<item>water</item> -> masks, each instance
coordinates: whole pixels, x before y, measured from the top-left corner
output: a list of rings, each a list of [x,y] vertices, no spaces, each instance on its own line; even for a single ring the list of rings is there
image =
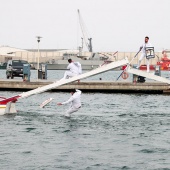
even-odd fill
[[[84,81],[90,80],[97,81],[95,80],[99,81],[101,77],[102,81],[116,81],[119,76],[122,72],[122,70],[120,71],[116,71],[110,70],[112,71],[108,71],[104,73],[101,73],[101,74],[90,77],[80,81]],[[47,73],[47,78],[48,80],[52,80],[52,81],[57,79],[61,79],[63,76],[65,71],[63,70],[48,70]],[[37,70],[31,70],[31,75],[30,79],[33,80],[37,80]],[[123,82],[127,82],[132,81],[132,74],[127,74],[130,76],[126,79],[122,79],[121,77],[117,80]],[[170,72],[168,71],[162,71],[161,74],[161,76],[166,78],[170,78]],[[0,70],[0,79],[6,79],[6,70]],[[13,79],[20,80],[21,80],[21,77],[16,77]],[[145,80],[150,82],[154,80],[150,80],[146,78],[147,79]],[[85,71],[83,71],[83,73],[87,72],[87,70]],[[152,70],[151,72],[153,72]]]
[[[32,169],[49,170],[59,169],[80,170],[102,170],[106,169],[123,170],[166,170],[170,169],[170,120],[169,95],[134,94],[124,94],[82,93],[82,108],[77,112],[72,115],[71,119],[68,119],[63,116],[69,106],[57,106],[56,103],[67,100],[71,95],[66,92],[46,92],[18,101],[16,105],[18,112],[16,115],[6,115],[0,117],[0,169],[3,170],[28,170]],[[54,97],[53,101],[43,109],[39,108],[40,104],[49,97]],[[12,96],[22,92],[2,91],[0,96]],[[55,71],[51,71],[51,79],[61,75],[57,75]],[[110,76],[111,73],[104,73],[103,79]],[[113,78],[117,76],[121,72],[113,73]],[[90,79],[98,79],[98,77],[94,77]]]

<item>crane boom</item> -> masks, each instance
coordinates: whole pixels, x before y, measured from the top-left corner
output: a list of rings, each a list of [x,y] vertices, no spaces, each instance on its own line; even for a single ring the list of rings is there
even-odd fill
[[[92,38],[89,38],[89,37],[85,29],[85,25],[81,16],[80,13],[79,9],[78,8],[78,13],[79,21],[80,25],[84,40],[86,46],[90,53],[91,52],[93,51],[92,48]]]

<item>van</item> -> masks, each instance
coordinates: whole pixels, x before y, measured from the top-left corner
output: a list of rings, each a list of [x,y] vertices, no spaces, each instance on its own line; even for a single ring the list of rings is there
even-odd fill
[[[12,79],[15,77],[23,77],[23,65],[25,64],[29,64],[27,61],[23,60],[8,60],[6,70],[6,75],[7,79],[11,78]]]

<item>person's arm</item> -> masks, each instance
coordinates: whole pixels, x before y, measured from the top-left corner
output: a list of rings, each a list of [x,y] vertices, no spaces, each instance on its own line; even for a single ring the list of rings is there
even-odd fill
[[[70,63],[67,67],[68,70],[70,70]]]
[[[140,47],[140,52],[142,50],[143,46],[142,44]]]
[[[74,95],[70,97],[67,101],[61,103],[57,103],[57,105],[64,105],[69,103],[72,102],[77,95],[77,94],[80,95],[81,95],[82,91],[81,93],[81,90],[76,89],[76,93],[74,93]]]
[[[72,95],[67,101],[60,103],[63,105],[67,104],[73,101],[74,99]]]
[[[69,103],[73,101],[73,100],[74,99],[72,95],[67,101],[60,103],[62,102],[58,103],[56,104],[58,105],[64,105]]]
[[[80,63],[79,62],[74,62],[74,63],[78,68]]]

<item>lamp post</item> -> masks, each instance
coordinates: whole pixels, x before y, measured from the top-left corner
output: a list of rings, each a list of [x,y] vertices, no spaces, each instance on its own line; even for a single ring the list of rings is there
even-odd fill
[[[36,36],[37,39],[37,42],[38,42],[38,59],[37,59],[37,74],[39,70],[39,58],[40,58],[40,52],[39,52],[39,42],[40,42],[40,40],[42,37],[39,36]],[[37,75],[38,76],[38,75]],[[38,78],[38,77],[37,77]]]

